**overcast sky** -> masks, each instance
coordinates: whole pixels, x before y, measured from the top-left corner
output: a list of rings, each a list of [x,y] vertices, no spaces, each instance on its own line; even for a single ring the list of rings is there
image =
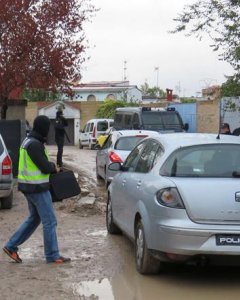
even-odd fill
[[[212,51],[210,47],[211,42],[207,37],[200,41],[193,37],[186,37],[183,33],[173,34],[167,32],[173,29],[176,24],[173,20],[182,10],[184,5],[194,3],[194,0],[91,0],[96,7],[100,9],[92,20],[92,22],[85,25],[85,30],[90,48],[86,51],[90,58],[83,66],[82,75],[82,83],[93,81],[113,81],[124,80],[124,74],[131,84],[140,87],[145,81],[151,86],[157,86],[164,90],[167,88],[172,88],[174,93],[184,96],[194,96],[198,95],[202,88],[211,85],[220,84],[226,81],[224,75],[232,75],[232,69],[229,64],[218,60],[217,53]],[[125,73],[124,66],[126,67]]]

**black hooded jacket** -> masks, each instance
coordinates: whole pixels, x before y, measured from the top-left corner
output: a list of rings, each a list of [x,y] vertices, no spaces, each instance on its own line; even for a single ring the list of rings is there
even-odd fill
[[[26,138],[31,140],[27,149],[28,154],[32,160],[41,171],[42,173],[47,174],[56,173],[56,168],[54,163],[49,161],[47,155],[46,157],[44,142],[45,144],[49,130],[50,124],[50,120],[45,116],[39,116],[34,120],[33,129],[29,134],[30,135]],[[39,184],[34,184],[18,183],[18,189],[25,193],[37,193],[49,190],[49,183]]]
[[[65,127],[68,126],[68,122],[67,121],[64,117],[62,111],[58,111],[56,114],[55,129],[55,141],[57,145],[64,145],[64,137],[66,133],[65,132]]]

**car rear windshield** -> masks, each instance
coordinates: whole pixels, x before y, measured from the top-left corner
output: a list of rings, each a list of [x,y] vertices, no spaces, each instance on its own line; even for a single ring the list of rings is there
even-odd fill
[[[142,114],[144,129],[151,130],[164,130],[169,129],[182,128],[182,124],[181,120],[176,112],[172,112],[148,111],[143,111]]]
[[[108,122],[106,121],[99,121],[97,124],[97,130],[100,131],[106,131],[108,128]]]
[[[117,150],[120,150],[131,151],[142,139],[146,137],[147,136],[129,136],[125,137],[120,137],[117,141],[114,148]]]
[[[179,149],[172,153],[163,165],[159,173],[164,176],[177,177],[240,177],[240,145],[232,144],[209,144],[207,145],[200,145],[188,147],[184,147]]]

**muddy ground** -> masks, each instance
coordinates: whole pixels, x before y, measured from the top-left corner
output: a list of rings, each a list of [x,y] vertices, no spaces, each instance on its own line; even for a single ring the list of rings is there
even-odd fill
[[[79,174],[75,173],[82,189],[82,195],[78,196],[59,202],[54,202],[58,221],[58,232],[59,246],[62,255],[67,256],[72,258],[72,263],[61,265],[46,264],[43,253],[42,229],[40,226],[32,237],[20,247],[19,255],[23,260],[23,264],[18,264],[10,260],[5,253],[0,252],[0,299],[7,299],[11,300],[24,299],[100,299],[93,293],[87,296],[88,293],[81,291],[81,283],[98,281],[98,283],[107,278],[112,278],[125,259],[116,259],[116,256],[120,258],[119,237],[108,238],[105,226],[106,191],[103,186],[96,186],[95,182],[89,178],[85,177],[83,173]],[[14,204],[12,210],[0,210],[0,226],[1,230],[0,243],[2,247],[6,241],[14,230],[18,227],[27,215],[27,208],[26,201],[23,195],[15,189]]]

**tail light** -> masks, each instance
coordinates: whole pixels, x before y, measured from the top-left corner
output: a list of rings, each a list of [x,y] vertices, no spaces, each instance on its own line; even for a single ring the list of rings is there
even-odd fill
[[[9,155],[7,155],[4,159],[2,163],[2,175],[10,175],[12,172],[12,163],[11,159]]]
[[[172,187],[170,188],[165,188],[158,191],[156,195],[157,199],[157,200],[161,205],[166,206],[172,208],[177,208],[181,209],[185,208],[183,202],[179,193],[177,189]]]
[[[94,125],[92,136],[94,138],[96,138],[96,127]]]
[[[109,158],[111,162],[117,162],[122,163],[123,162],[121,158],[115,153],[112,151],[109,153]]]

